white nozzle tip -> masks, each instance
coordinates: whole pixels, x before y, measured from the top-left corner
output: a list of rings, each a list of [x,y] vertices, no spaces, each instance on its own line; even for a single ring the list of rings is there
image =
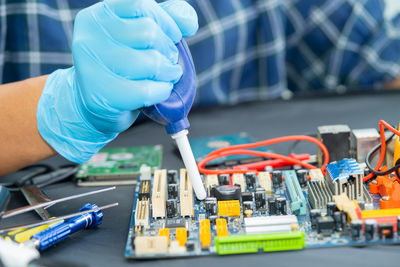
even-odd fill
[[[190,178],[197,198],[200,200],[206,199],[207,195],[202,182],[192,151],[187,137],[188,132],[186,129],[170,136],[176,141],[176,142],[182,158],[187,171]]]

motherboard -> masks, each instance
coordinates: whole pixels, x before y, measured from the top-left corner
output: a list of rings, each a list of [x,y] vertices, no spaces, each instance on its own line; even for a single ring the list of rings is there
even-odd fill
[[[194,195],[191,181],[186,170],[156,170],[153,175],[142,175],[135,189],[133,207],[125,253],[126,258],[142,259],[251,253],[307,249],[325,247],[348,246],[358,246],[400,243],[400,199],[400,184],[397,177],[390,175],[382,175],[368,181],[362,181],[368,173],[367,167],[356,159],[365,156],[357,154],[361,147],[350,152],[350,140],[342,152],[335,154],[335,146],[332,142],[333,157],[345,157],[331,161],[322,169],[317,167],[308,169],[297,166],[269,171],[251,171],[239,173],[202,175],[203,184],[207,191],[208,197],[200,202]],[[322,128],[320,139],[331,140]],[[358,138],[357,143],[363,143]]]

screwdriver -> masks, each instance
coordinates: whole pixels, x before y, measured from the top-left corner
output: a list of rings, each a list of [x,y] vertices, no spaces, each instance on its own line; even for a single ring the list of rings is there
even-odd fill
[[[6,239],[10,238],[11,239],[19,243],[20,243],[24,242],[28,240],[35,234],[43,231],[46,229],[55,225],[63,222],[62,220],[46,224],[31,228],[20,228],[13,231],[7,233]],[[53,217],[49,219],[55,219],[55,217]]]
[[[34,247],[41,251],[45,250],[51,246],[56,244],[68,237],[72,234],[81,230],[94,228],[102,223],[103,215],[102,211],[97,205],[87,203],[78,211],[93,210],[95,211],[80,215],[72,218],[64,222],[48,228],[43,231],[33,235],[30,240],[23,243]]]

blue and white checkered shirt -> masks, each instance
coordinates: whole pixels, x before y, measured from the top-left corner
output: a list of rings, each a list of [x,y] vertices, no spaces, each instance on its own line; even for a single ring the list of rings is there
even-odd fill
[[[289,96],[292,92],[296,94],[304,94],[321,90],[334,91],[338,89],[355,87],[378,88],[382,83],[400,76],[400,17],[389,20],[383,16],[385,5],[383,0],[201,0],[187,0],[198,11],[200,28],[197,34],[187,40],[191,49],[198,75],[198,95],[196,99],[196,105],[233,104],[238,102]],[[59,68],[64,68],[72,65],[71,42],[74,17],[78,11],[98,1],[92,0],[0,0],[0,82],[5,83],[49,73]]]

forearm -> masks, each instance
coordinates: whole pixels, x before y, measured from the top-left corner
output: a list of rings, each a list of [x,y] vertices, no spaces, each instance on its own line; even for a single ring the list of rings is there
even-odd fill
[[[36,114],[38,102],[46,81],[47,75],[18,82],[2,85],[0,87],[0,175],[3,175],[57,154],[42,138],[38,132]]]
[[[388,83],[384,84],[384,89],[387,90],[399,90],[400,88],[400,77],[399,77],[394,80]]]

